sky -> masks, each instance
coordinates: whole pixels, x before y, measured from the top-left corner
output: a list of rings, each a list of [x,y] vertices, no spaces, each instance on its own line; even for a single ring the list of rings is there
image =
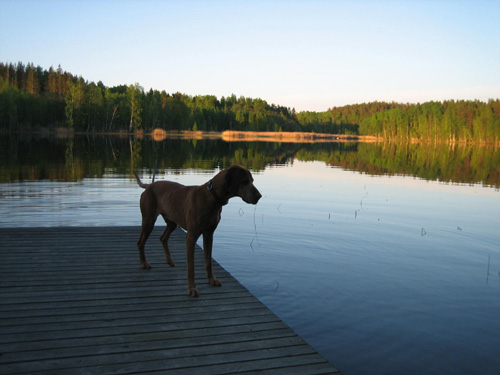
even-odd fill
[[[264,99],[270,104],[280,105],[302,111],[325,111],[331,107],[374,101],[388,101],[418,103],[433,100],[484,100],[500,98],[500,0],[451,0],[293,1],[254,0],[250,1],[140,0],[135,1],[117,0],[0,0],[0,61],[5,63],[30,62],[45,69],[61,65],[62,69],[90,81],[101,81],[107,86],[139,83],[147,92],[150,88],[171,93],[180,92],[190,95],[241,96]]]

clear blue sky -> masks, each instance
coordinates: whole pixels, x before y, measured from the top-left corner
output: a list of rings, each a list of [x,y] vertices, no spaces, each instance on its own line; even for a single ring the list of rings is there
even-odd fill
[[[60,65],[65,70],[95,82],[100,80],[107,86],[137,82],[147,90],[151,88],[194,95],[211,94],[221,97],[233,94],[262,99],[298,110],[322,111],[334,106],[372,101],[421,102],[431,100],[500,98],[500,0],[336,1],[236,1],[169,1],[11,0],[0,0],[0,62],[32,62],[46,69]]]

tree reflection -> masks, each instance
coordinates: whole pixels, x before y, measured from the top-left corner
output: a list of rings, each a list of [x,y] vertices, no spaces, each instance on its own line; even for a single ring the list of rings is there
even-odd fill
[[[497,147],[484,145],[416,143],[365,143],[347,142],[319,143],[225,142],[219,139],[168,139],[158,142],[149,137],[139,138],[99,136],[76,136],[71,139],[25,136],[0,136],[1,149],[0,182],[46,179],[64,181],[80,180],[86,177],[101,177],[107,174],[131,176],[133,171],[142,169],[151,173],[155,165],[160,173],[170,169],[181,173],[188,168],[209,171],[235,164],[240,164],[259,172],[271,165],[283,165],[295,159],[305,161],[321,161],[328,165],[373,175],[409,175],[429,180],[471,184],[477,183],[500,188],[500,151]]]

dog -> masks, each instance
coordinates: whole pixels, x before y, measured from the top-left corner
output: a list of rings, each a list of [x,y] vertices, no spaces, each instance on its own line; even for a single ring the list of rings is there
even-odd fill
[[[145,189],[140,198],[140,206],[142,217],[142,227],[140,237],[137,244],[140,257],[140,268],[149,270],[152,266],[147,262],[145,254],[145,244],[154,227],[157,218],[160,214],[168,225],[160,239],[164,249],[167,264],[173,267],[174,263],[167,243],[171,234],[178,225],[187,231],[186,243],[187,257],[187,279],[188,295],[192,297],[198,297],[199,293],[195,282],[194,259],[194,250],[196,242],[201,235],[203,235],[203,242],[205,266],[209,284],[213,286],[222,286],[221,282],[214,276],[212,268],[212,256],[213,234],[217,227],[221,217],[222,207],[227,204],[229,199],[236,196],[241,197],[246,203],[256,204],[262,196],[258,190],[253,184],[253,177],[249,170],[237,164],[223,170],[206,183],[198,186],[186,186],[172,181],[159,181],[144,185],[135,171],[134,174],[140,187]]]

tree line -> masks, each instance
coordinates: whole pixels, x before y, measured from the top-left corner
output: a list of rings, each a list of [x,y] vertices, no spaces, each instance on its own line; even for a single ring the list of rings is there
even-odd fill
[[[405,140],[410,139],[443,140],[451,142],[500,142],[500,99],[492,99],[487,102],[477,101],[458,101],[428,102],[421,104],[375,102],[328,108],[325,112],[296,112],[295,109],[268,103],[261,99],[231,96],[218,98],[212,95],[196,96],[150,89],[146,91],[138,84],[107,87],[100,81],[96,83],[87,81],[82,77],[63,71],[60,66],[46,70],[31,63],[25,65],[20,63],[0,63],[0,130],[15,131],[22,129],[41,127],[45,128],[62,127],[71,128],[78,132],[150,131],[156,128],[168,130],[193,130],[221,132],[227,130],[260,131],[297,131],[335,134],[368,135],[389,139]]]

